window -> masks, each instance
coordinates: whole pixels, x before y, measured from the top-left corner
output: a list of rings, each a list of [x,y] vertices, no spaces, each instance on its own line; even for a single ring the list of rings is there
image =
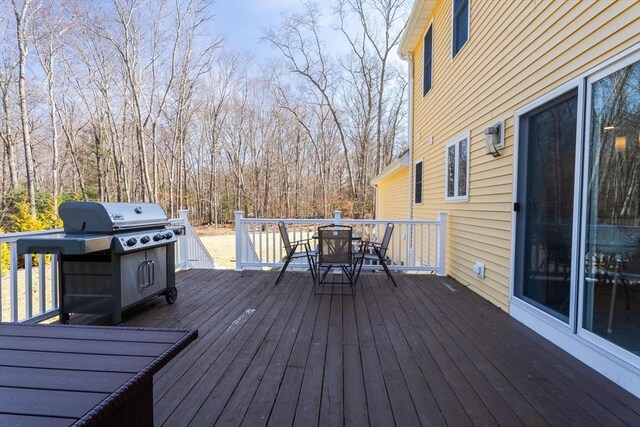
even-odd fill
[[[433,43],[432,30],[433,26],[430,26],[424,38],[424,46],[423,69],[423,97],[427,94],[431,88],[432,82],[432,69]]]
[[[468,39],[469,35],[469,0],[453,0],[453,23],[452,46],[452,58],[456,56]]]
[[[415,163],[415,184],[414,188],[415,190],[414,203],[418,204],[422,203],[422,185],[423,179],[422,175],[423,169],[423,162],[422,161]]]
[[[468,132],[446,145],[446,168],[445,191],[445,200],[450,201],[468,201],[469,167],[469,143],[470,135]]]

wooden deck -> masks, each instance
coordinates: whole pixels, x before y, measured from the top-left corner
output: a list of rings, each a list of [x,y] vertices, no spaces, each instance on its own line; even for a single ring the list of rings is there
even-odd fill
[[[169,307],[161,297],[125,317],[126,325],[199,329],[199,338],[154,377],[154,412],[156,425],[176,426],[181,425],[344,425],[506,425],[640,425],[640,401],[453,280],[423,275],[396,275],[399,287],[395,290],[382,274],[362,274],[355,297],[313,296],[309,273],[287,273],[279,286],[272,286],[277,273],[194,270],[178,274],[179,301]],[[77,316],[70,323],[99,322],[95,317]]]

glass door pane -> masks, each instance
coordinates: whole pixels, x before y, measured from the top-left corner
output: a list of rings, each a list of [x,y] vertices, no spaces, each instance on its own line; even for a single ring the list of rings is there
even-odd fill
[[[577,116],[577,90],[549,103],[524,117],[523,121],[519,159],[518,200],[520,208],[517,214],[516,296],[568,323],[569,319],[572,271],[572,258],[574,186]]]
[[[588,330],[636,354],[640,354],[640,62],[636,62],[593,83],[591,87],[588,170],[586,178],[587,182],[585,256],[585,272],[583,304],[583,327]]]

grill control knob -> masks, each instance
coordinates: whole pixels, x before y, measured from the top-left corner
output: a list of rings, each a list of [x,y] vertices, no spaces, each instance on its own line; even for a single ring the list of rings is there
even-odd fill
[[[158,233],[153,236],[153,240],[156,242],[157,242],[163,239],[163,238],[162,234]]]
[[[172,232],[168,232],[164,234],[164,238],[167,239],[171,239],[173,237],[173,233]]]
[[[146,235],[144,236],[140,239],[140,241],[143,245],[144,244],[148,243],[150,241],[150,237],[147,235]]]
[[[137,239],[135,238],[131,238],[126,241],[127,246],[133,246],[137,243]]]

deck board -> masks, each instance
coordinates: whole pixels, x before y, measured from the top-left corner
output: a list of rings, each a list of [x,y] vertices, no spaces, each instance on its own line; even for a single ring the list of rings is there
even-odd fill
[[[472,303],[477,301],[475,294],[464,292],[463,297],[468,298],[474,312],[464,320],[474,330],[469,334],[486,334],[486,330],[480,327],[485,324],[484,319],[492,323],[494,343],[497,348],[504,347],[507,354],[513,355],[513,360],[519,360],[518,370],[531,369],[526,379],[533,384],[546,384],[551,382],[561,394],[556,393],[555,403],[574,421],[588,423],[596,422],[606,425],[611,425],[622,421],[629,425],[637,425],[640,408],[637,403],[633,404],[633,396],[600,375],[594,375],[594,371],[537,334],[517,322],[511,328],[500,324],[493,318],[489,318]],[[601,394],[598,390],[606,384],[613,385],[612,392]],[[461,286],[453,281],[452,286]],[[570,393],[565,390],[576,390]]]
[[[288,272],[278,286],[273,286],[277,272],[250,271],[194,270],[177,273],[179,299],[170,307],[160,297],[139,309],[125,314],[124,323],[132,326],[198,328],[199,338],[154,376],[154,413],[156,425],[245,425],[249,426],[318,425],[565,425],[569,424],[640,425],[640,401],[450,278],[422,275],[396,275],[397,289],[381,274],[362,274],[355,296],[315,296],[309,273]],[[106,320],[98,316],[72,316],[71,323],[102,323]]]

